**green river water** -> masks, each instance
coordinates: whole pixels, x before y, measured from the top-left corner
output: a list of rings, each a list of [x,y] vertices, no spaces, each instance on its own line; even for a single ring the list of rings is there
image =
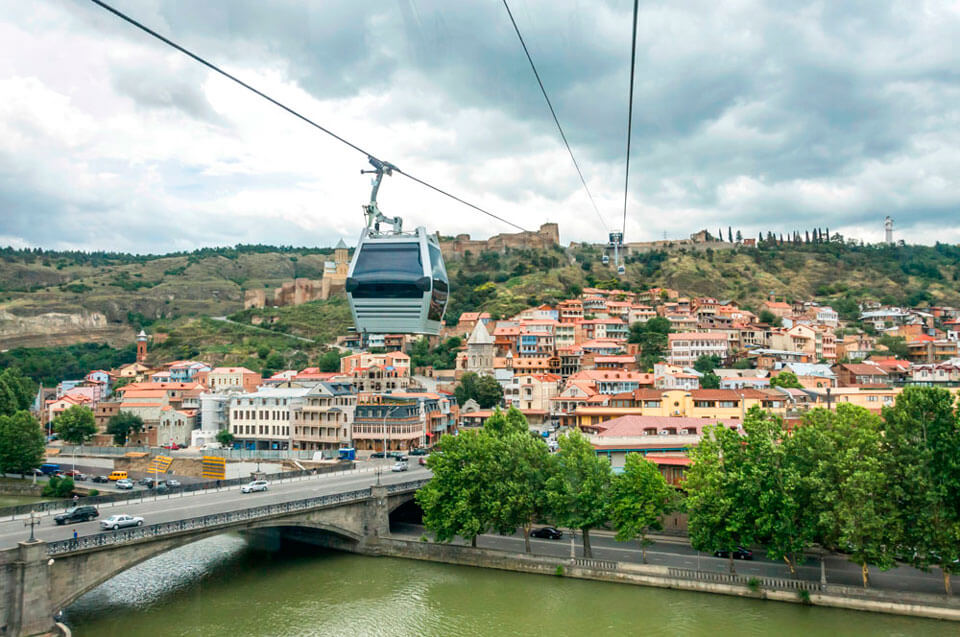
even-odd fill
[[[31,496],[22,496],[0,495],[0,508],[5,507],[31,503],[45,500],[46,498]]]
[[[951,623],[607,583],[522,574],[397,559],[369,557],[305,548],[275,552],[254,551],[240,536],[226,535],[204,540],[145,562],[88,593],[63,614],[75,637],[184,636],[213,635],[263,637],[349,635],[372,636],[635,635],[744,635],[807,636],[888,635],[957,636],[960,626]]]

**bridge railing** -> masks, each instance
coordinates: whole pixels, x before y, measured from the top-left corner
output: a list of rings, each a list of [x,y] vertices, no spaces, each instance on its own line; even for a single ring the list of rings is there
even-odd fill
[[[256,507],[137,527],[51,542],[47,544],[48,555],[55,555],[88,549],[132,542],[147,538],[154,538],[196,530],[215,528],[258,519],[268,519],[286,514],[333,505],[364,500],[372,496],[372,488],[368,488],[298,500],[284,502]],[[418,489],[427,480],[417,480],[391,485],[387,492],[393,493]]]
[[[0,518],[13,517],[34,513],[42,513],[61,512],[77,504],[88,505],[98,505],[139,500],[158,496],[157,492],[149,488],[82,497],[77,503],[70,499],[50,500],[0,508]],[[248,476],[217,481],[210,480],[183,484],[177,487],[167,487],[163,495],[175,495],[234,487],[249,483],[253,478]],[[343,466],[334,466],[320,467],[316,470],[299,470],[267,475],[266,480],[271,483],[275,483],[298,479],[306,479],[318,476],[356,470],[356,463],[348,463]],[[181,477],[162,473],[157,480],[163,482]]]
[[[410,481],[402,483],[392,484],[387,485],[387,492],[390,494],[402,491],[408,491],[412,489],[418,489],[429,482],[429,478],[414,481]]]

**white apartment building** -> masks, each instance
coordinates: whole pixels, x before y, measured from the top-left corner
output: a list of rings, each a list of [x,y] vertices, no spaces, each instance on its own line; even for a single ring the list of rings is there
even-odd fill
[[[309,392],[310,388],[264,388],[252,393],[239,395],[230,400],[229,417],[230,431],[241,448],[263,450],[285,450],[290,448],[291,434],[291,413],[303,404],[305,395]]]
[[[707,332],[682,332],[668,334],[669,351],[668,360],[671,364],[683,366],[692,366],[700,356],[711,355],[724,359],[729,355],[729,339],[727,333]]]

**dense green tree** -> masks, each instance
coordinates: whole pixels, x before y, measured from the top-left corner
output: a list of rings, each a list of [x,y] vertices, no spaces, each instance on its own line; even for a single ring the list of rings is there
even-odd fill
[[[878,344],[887,347],[887,353],[898,358],[907,358],[909,354],[909,349],[906,343],[906,339],[903,337],[885,334],[878,339]]]
[[[135,348],[133,344],[119,350],[104,344],[84,343],[62,347],[36,348],[16,348],[0,353],[0,368],[11,368],[24,377],[31,379],[30,401],[35,393],[34,382],[41,382],[46,386],[55,386],[62,378],[81,378],[92,369],[110,369],[135,361]]]
[[[879,417],[860,407],[841,402],[834,411],[823,414],[829,425],[827,435],[833,448],[827,455],[834,460],[827,466],[826,473],[821,480],[821,497],[826,505],[820,516],[826,541],[845,551],[853,562],[861,566],[863,586],[869,586],[868,565],[873,564],[885,570],[893,566],[895,546],[902,535],[901,523],[896,502],[891,496],[892,485],[883,454]]]
[[[336,350],[332,349],[325,352],[321,355],[318,363],[318,367],[321,372],[332,373],[339,372],[341,368],[340,362],[342,357],[341,353]]]
[[[0,415],[11,415],[19,411],[29,409],[36,393],[36,386],[31,380],[25,377],[12,367],[0,372]]]
[[[435,347],[431,348],[428,340],[424,337],[415,342],[411,347],[409,353],[411,357],[411,367],[418,367],[432,366],[436,369],[454,369],[456,365],[456,356],[462,345],[463,341],[458,337],[451,337],[440,343]]]
[[[484,423],[484,430],[494,435],[502,437],[515,433],[521,433],[528,436],[530,435],[529,426],[526,417],[516,407],[512,406],[505,413],[498,408],[494,412]]]
[[[113,436],[115,444],[124,446],[131,435],[139,433],[143,430],[144,424],[141,417],[131,412],[121,411],[109,419],[107,426],[106,431]]]
[[[61,413],[53,422],[53,427],[61,439],[75,445],[82,445],[91,439],[97,432],[93,410],[83,405],[73,405]]]
[[[487,494],[484,516],[493,531],[503,534],[512,534],[518,527],[523,529],[526,552],[530,552],[530,530],[537,518],[543,516],[547,509],[547,504],[544,487],[548,475],[550,455],[545,442],[540,438],[530,435],[525,418],[520,427],[509,427],[499,433],[485,432],[490,448],[489,457],[492,461],[486,474]]]
[[[700,379],[699,384],[702,389],[720,389],[720,377],[711,371],[712,372],[705,373]]]
[[[782,323],[781,319],[768,310],[765,309],[760,311],[758,315],[758,322],[779,327]]]
[[[61,478],[53,475],[49,480],[47,484],[43,486],[42,495],[45,497],[65,498],[72,495],[74,487],[74,480],[70,477]]]
[[[423,521],[426,528],[432,532],[438,541],[448,542],[459,536],[471,541],[472,546],[476,546],[476,537],[490,528],[487,512],[490,506],[490,484],[488,478],[497,458],[493,458],[494,448],[490,443],[493,437],[481,431],[463,431],[456,436],[444,435],[437,446],[440,453],[431,453],[426,462],[432,473],[432,478],[425,486],[418,490],[415,497],[423,512]]]
[[[757,532],[755,521],[757,514],[756,504],[743,495],[747,486],[745,450],[741,436],[735,431],[717,425],[705,427],[701,441],[690,453],[692,463],[686,477],[688,521],[691,544],[698,550],[712,553],[718,550],[728,550],[730,555],[729,570],[734,573],[733,553],[738,546],[753,544]]]
[[[702,355],[694,362],[694,369],[703,374],[713,372],[722,362],[721,357],[714,355]]]
[[[773,387],[789,388],[802,389],[803,387],[795,373],[788,371],[782,371],[770,379],[770,386]]]
[[[225,447],[231,447],[233,443],[235,438],[233,434],[227,429],[222,429],[216,433],[216,441]]]
[[[912,558],[915,565],[926,570],[932,565],[939,565],[943,574],[945,593],[951,594],[950,573],[960,570],[956,561],[960,559],[960,426],[953,396],[945,389],[918,387],[906,387],[898,397],[894,407],[883,408],[882,443],[891,490],[890,495],[896,502],[903,529],[903,545],[913,552]]]
[[[592,557],[589,532],[593,528],[603,525],[608,519],[608,503],[612,478],[612,472],[609,462],[604,458],[599,457],[590,442],[577,428],[559,439],[559,451],[552,456],[550,475],[546,482],[546,496],[553,519],[560,525],[578,529],[582,532],[585,557]]]
[[[663,317],[655,317],[643,322],[638,322],[630,325],[629,343],[639,344],[641,350],[638,362],[643,371],[652,369],[653,364],[663,360],[668,342],[668,335],[671,330],[671,324],[669,320]]]
[[[11,415],[0,415],[0,473],[18,473],[23,475],[42,464],[44,456],[44,447],[45,439],[42,428],[34,417],[28,411],[19,411]]]
[[[465,404],[467,400],[473,399],[479,404],[481,408],[488,409],[497,405],[501,402],[503,395],[503,389],[494,377],[487,375],[479,375],[474,372],[467,372],[461,378],[460,382],[456,387],[454,391],[457,402],[461,406]]]
[[[613,479],[609,507],[610,521],[616,532],[616,540],[623,542],[637,539],[641,547],[642,561],[646,563],[646,547],[650,542],[647,538],[648,532],[662,529],[661,517],[670,511],[676,497],[676,492],[665,480],[656,465],[644,459],[639,453],[629,453],[626,458],[624,472]]]
[[[785,561],[792,574],[796,575],[796,566],[813,540],[816,527],[810,511],[803,508],[810,500],[803,495],[804,484],[797,465],[790,461],[789,448],[784,440],[786,433],[781,419],[754,406],[748,411],[744,420],[744,438],[743,497],[753,503],[756,515],[756,539],[764,545],[770,558]]]

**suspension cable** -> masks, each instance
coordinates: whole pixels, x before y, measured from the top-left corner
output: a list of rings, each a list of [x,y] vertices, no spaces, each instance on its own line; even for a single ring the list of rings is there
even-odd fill
[[[609,227],[599,210],[569,143],[550,99],[519,28],[507,1],[503,0],[503,4],[507,12],[514,29],[533,72],[542,94],[546,102],[564,144],[576,169],[584,189],[596,213],[604,227],[609,233]]]
[[[636,53],[638,10],[639,0],[634,0],[633,19],[633,28],[631,58],[629,89],[628,116],[627,143],[625,171],[625,185],[623,215],[623,227],[622,231],[625,235],[626,218],[627,212],[627,203],[629,187],[629,174],[632,131],[632,117]]]
[[[369,157],[378,158],[375,154],[364,149],[268,95],[189,50],[104,2],[100,0],[89,0],[94,4],[102,8],[219,74],[229,79],[271,103],[349,147]],[[398,168],[394,167],[395,171],[411,180],[499,221],[524,232],[529,232],[520,226],[461,198],[443,189]]]

